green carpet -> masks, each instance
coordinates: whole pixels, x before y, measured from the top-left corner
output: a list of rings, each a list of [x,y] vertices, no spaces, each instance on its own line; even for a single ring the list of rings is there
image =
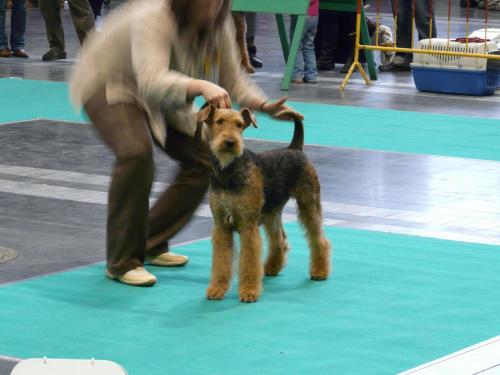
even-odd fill
[[[0,123],[28,120],[40,118],[73,121],[87,121],[84,116],[76,114],[75,110],[71,107],[68,95],[68,84],[64,83],[4,78],[6,79],[0,79],[0,90],[4,93],[8,93],[9,98],[4,97],[0,104]]]
[[[500,126],[497,119],[488,119],[388,110],[291,102],[292,106],[305,115],[306,143],[319,145],[378,150],[500,161]],[[0,101],[0,123],[38,118],[59,119],[74,121],[86,121],[83,116],[75,114],[69,104],[67,92],[67,84],[50,82],[10,79],[0,79],[0,91],[9,93],[12,99]],[[247,130],[246,137],[289,142],[293,132],[289,124],[272,120],[267,116],[258,114],[259,129]]]
[[[11,285],[0,288],[0,354],[24,358],[42,357],[86,359],[91,358],[112,360],[120,364],[132,375],[199,374],[382,374],[395,374],[496,336],[500,330],[499,247],[365,231],[327,227],[327,235],[334,244],[334,272],[329,280],[317,282],[308,279],[308,254],[305,243],[296,224],[285,224],[292,247],[287,268],[278,277],[265,279],[265,291],[256,304],[239,303],[234,285],[223,301],[207,301],[204,296],[209,276],[211,254],[209,241],[205,240],[177,248],[178,252],[189,256],[192,261],[184,268],[147,267],[158,276],[158,284],[151,288],[134,288],[106,280],[102,266],[95,266]]]

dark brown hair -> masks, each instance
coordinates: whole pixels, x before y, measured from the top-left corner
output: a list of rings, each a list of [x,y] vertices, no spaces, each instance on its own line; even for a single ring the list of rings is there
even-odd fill
[[[193,10],[194,1],[190,0],[171,0],[171,8],[174,15],[176,19],[179,30],[181,30],[188,24],[190,15]],[[223,0],[223,4],[215,22],[215,29],[218,30],[224,23],[230,12],[232,4],[232,0]]]

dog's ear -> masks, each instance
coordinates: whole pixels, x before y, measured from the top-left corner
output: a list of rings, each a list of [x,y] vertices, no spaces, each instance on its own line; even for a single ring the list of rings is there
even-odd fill
[[[256,128],[258,127],[257,124],[255,116],[252,113],[248,108],[245,108],[240,111],[240,112],[245,122],[245,130],[251,123]]]
[[[204,122],[205,122],[210,126],[213,122],[213,117],[216,109],[212,104],[208,105],[203,109],[196,113],[197,119],[197,125],[194,137],[195,141],[200,142],[202,137],[202,131]]]
[[[209,125],[213,124],[213,120],[216,108],[214,105],[210,104],[196,114],[197,117],[200,122],[205,122]]]

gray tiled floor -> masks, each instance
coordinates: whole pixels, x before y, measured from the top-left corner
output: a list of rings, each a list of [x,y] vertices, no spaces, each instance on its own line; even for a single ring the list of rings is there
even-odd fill
[[[0,265],[0,285],[104,261],[104,223],[106,211],[105,202],[111,156],[87,124],[42,120],[0,125],[0,246],[17,250],[22,254],[18,258]],[[500,194],[497,186],[500,176],[500,163],[487,161],[312,146],[306,146],[306,151],[317,168],[322,182],[325,224],[346,227],[491,244],[500,244]],[[494,118],[499,117],[499,93],[486,97],[457,96],[417,92],[410,73],[381,73],[378,80],[368,87],[356,71],[343,92],[338,91],[344,76],[339,71],[321,72],[318,85],[292,85],[286,94],[279,89],[284,65],[274,18],[268,15],[262,15],[256,41],[264,67],[252,76],[272,99],[285,95],[294,101]],[[43,21],[37,8],[29,9],[26,51],[32,56],[28,59],[0,59],[0,77],[7,77],[66,82],[78,49],[77,39],[66,4],[63,14],[69,59],[42,63],[41,56],[48,50]],[[176,237],[175,244],[208,237],[211,229],[211,217],[205,202],[199,209],[189,227]],[[174,167],[163,155],[157,154],[157,179],[152,198],[165,186]],[[451,37],[465,36],[465,11],[453,1]],[[438,33],[445,33],[447,18],[447,1],[436,3],[437,11]],[[483,28],[484,11],[473,9],[470,30]],[[275,143],[249,140],[247,146],[255,150],[282,146]],[[0,350],[0,375],[8,373],[17,360],[2,358]],[[382,22],[392,26],[388,0],[382,2]],[[500,27],[500,11],[489,13],[488,27]],[[295,210],[291,204],[286,210],[286,220],[295,220]],[[367,14],[374,17],[371,6]],[[333,166],[328,160],[337,160]]]

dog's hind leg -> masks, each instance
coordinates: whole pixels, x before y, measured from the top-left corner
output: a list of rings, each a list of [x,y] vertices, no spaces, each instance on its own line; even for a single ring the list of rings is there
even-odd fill
[[[243,302],[256,302],[261,294],[262,290],[263,269],[262,262],[262,238],[260,233],[258,223],[245,223],[238,231],[240,235],[241,245],[239,267],[239,299]]]
[[[299,182],[298,186],[308,187],[297,191],[293,195],[297,202],[299,223],[305,228],[310,251],[310,277],[314,280],[322,280],[327,279],[331,271],[331,243],[325,236],[323,228],[320,194],[320,184],[315,170],[310,166]]]
[[[212,267],[211,271],[210,284],[206,291],[207,299],[214,300],[218,300],[222,299],[230,287],[230,282],[232,278],[234,254],[235,252],[233,238],[233,233],[230,227],[228,227],[220,223],[216,224],[212,233],[213,254],[212,261]]]
[[[264,217],[262,221],[266,234],[268,242],[268,251],[264,269],[265,276],[277,276],[281,270],[285,267],[287,258],[287,252],[290,248],[288,243],[286,240],[287,237],[282,224],[282,207],[281,207],[271,214]]]

